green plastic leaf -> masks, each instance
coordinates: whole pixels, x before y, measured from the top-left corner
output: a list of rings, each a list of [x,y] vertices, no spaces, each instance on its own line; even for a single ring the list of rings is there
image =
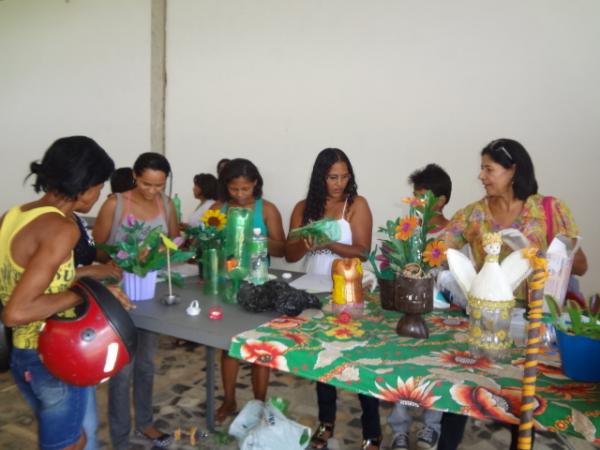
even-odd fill
[[[555,323],[559,322],[561,315],[561,311],[559,306],[555,299],[550,295],[545,295],[544,297],[550,313],[553,321]]]
[[[337,220],[328,218],[312,222],[302,227],[292,229],[289,234],[288,239],[295,239],[312,238],[316,245],[324,245],[330,242],[334,242],[339,240],[341,236],[341,229]]]

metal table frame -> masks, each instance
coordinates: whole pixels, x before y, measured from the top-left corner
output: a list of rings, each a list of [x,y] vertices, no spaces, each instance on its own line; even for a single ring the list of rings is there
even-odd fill
[[[225,304],[216,296],[205,295],[202,290],[202,284],[198,277],[188,277],[185,281],[185,286],[181,288],[173,288],[173,292],[181,297],[179,304],[167,306],[161,303],[159,299],[169,292],[166,283],[158,283],[155,298],[151,300],[135,302],[136,308],[130,314],[136,326],[143,329],[204,345],[206,349],[206,416],[207,426],[210,431],[214,431],[215,407],[215,377],[216,349],[229,350],[232,337],[242,332],[256,327],[278,316],[276,312],[260,313],[249,313],[236,304]],[[209,307],[217,304],[222,307],[224,317],[220,320],[212,320],[208,318]],[[198,300],[202,312],[197,316],[188,316],[185,311],[192,300]],[[283,271],[273,269],[271,273],[280,276]],[[294,272],[290,281],[302,275]]]

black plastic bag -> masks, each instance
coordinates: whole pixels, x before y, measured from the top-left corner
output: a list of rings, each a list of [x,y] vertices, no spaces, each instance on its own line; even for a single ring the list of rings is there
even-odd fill
[[[316,296],[292,287],[284,281],[273,280],[257,286],[244,282],[242,285],[238,294],[238,304],[248,311],[253,312],[277,311],[279,313],[291,316],[297,316],[305,309],[314,308],[321,309],[321,302]]]

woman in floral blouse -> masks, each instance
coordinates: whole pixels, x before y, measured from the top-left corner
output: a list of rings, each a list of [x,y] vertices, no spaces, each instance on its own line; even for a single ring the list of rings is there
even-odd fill
[[[486,197],[458,211],[447,225],[445,239],[449,247],[460,248],[466,244],[470,244],[477,267],[482,267],[485,256],[480,237],[487,232],[497,232],[507,228],[513,228],[519,230],[533,246],[546,250],[551,239],[558,234],[563,234],[569,237],[576,237],[579,233],[578,228],[567,205],[559,199],[538,194],[533,165],[529,155],[523,146],[516,141],[508,139],[498,139],[487,145],[481,152],[481,171],[479,177],[486,191]],[[583,275],[587,270],[587,260],[581,248],[576,254],[573,269],[573,275]],[[505,247],[503,257],[512,250]],[[551,212],[551,217],[546,219],[546,211]]]
[[[479,177],[487,194],[484,198],[461,209],[453,217],[446,228],[445,240],[449,248],[462,248],[465,244],[469,244],[478,270],[483,265],[485,257],[481,238],[485,232],[496,232],[510,228],[518,230],[528,239],[530,244],[545,251],[554,236],[561,233],[569,237],[578,237],[579,230],[567,205],[559,199],[539,194],[532,161],[527,151],[519,142],[509,139],[498,139],[489,143],[481,152],[481,169]],[[445,413],[442,422],[442,432],[437,450],[447,450],[456,449],[460,443],[466,422],[466,416]],[[583,275],[587,270],[587,261],[584,253],[580,248],[575,255],[572,271],[573,275]],[[511,448],[516,448],[518,429],[514,427]],[[513,251],[505,245],[502,250],[501,258]],[[517,298],[524,298],[523,294],[517,293]]]

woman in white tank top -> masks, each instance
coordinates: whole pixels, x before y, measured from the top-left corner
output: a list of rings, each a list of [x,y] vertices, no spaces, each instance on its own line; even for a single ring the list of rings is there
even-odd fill
[[[330,274],[333,260],[337,258],[349,258],[358,257],[365,260],[371,246],[372,230],[372,215],[366,200],[357,194],[357,187],[351,163],[343,151],[331,147],[320,152],[313,167],[307,198],[296,205],[290,218],[290,229],[296,228],[317,220],[325,218],[337,219],[341,228],[341,238],[337,241],[321,246],[314,246],[310,239],[286,241],[285,255],[287,262],[295,262],[304,257],[306,272],[316,274]],[[336,412],[336,387],[323,383],[317,383],[317,393],[320,423],[311,439],[311,448],[321,449],[327,447],[327,440],[333,436]],[[363,412],[361,418],[364,439],[362,448],[369,450],[379,449],[381,445],[381,430],[379,416],[379,401],[375,398],[359,394],[359,398]]]

